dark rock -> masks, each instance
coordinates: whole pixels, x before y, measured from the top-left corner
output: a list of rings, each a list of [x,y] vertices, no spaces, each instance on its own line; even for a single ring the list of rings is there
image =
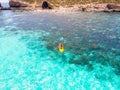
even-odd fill
[[[89,63],[89,61],[87,59],[83,58],[79,60],[72,60],[72,58],[69,62],[70,64],[74,64],[83,65],[88,65]]]
[[[114,73],[119,76],[120,76],[120,68],[116,69],[115,69]]]
[[[0,7],[2,7],[1,4],[0,2]]]
[[[107,4],[106,8],[108,9],[112,9],[117,10],[115,9],[119,10],[118,9],[120,10],[120,6],[115,4]]]
[[[103,12],[108,12],[106,13],[115,12],[120,12],[120,9],[106,9],[108,10],[103,10]]]
[[[17,1],[11,0],[9,2],[9,6],[15,8],[23,7],[27,7],[28,5],[25,3]]]
[[[16,1],[9,1],[9,5],[10,7],[14,7],[17,8],[21,6],[20,2]]]
[[[1,10],[11,10],[11,8],[7,7],[9,8],[3,8],[2,6]]]
[[[86,12],[86,8],[82,8],[83,13],[85,10]]]
[[[112,4],[107,4],[106,8],[107,7],[109,9],[113,9],[114,7],[114,5]]]
[[[88,64],[87,66],[89,71],[92,71],[94,68],[92,64]]]
[[[69,63],[72,64],[82,64],[82,61],[80,60],[70,60]]]
[[[52,7],[47,1],[43,1],[42,6],[43,9],[52,9]]]
[[[120,8],[119,10],[114,10],[111,12],[120,12]]]

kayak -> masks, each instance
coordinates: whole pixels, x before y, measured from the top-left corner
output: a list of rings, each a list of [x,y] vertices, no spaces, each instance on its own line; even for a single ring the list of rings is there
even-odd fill
[[[64,48],[59,48],[59,50],[62,54],[64,52]]]

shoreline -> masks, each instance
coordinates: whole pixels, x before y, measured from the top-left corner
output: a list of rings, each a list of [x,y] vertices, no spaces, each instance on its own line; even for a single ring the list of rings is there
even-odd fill
[[[36,4],[35,6],[35,4],[31,4],[23,2],[19,1],[21,2],[16,1],[18,2],[9,2],[10,7],[6,8],[1,6],[3,5],[0,4],[0,10],[18,10],[22,11],[20,10],[27,11],[41,11],[48,10],[54,12],[52,11],[57,12],[120,12],[120,4],[112,3],[95,3],[83,4],[79,4],[62,6],[55,7],[48,4],[49,6],[45,8],[41,5]]]

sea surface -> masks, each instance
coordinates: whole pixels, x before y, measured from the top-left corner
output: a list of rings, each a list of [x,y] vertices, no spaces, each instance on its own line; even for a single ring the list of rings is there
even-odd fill
[[[85,13],[79,12],[67,13],[49,12],[45,11],[41,12],[33,11],[0,11],[0,90],[120,90],[120,13],[103,13],[83,12]],[[63,43],[64,47],[64,53],[59,52],[58,47],[57,48],[58,43]]]

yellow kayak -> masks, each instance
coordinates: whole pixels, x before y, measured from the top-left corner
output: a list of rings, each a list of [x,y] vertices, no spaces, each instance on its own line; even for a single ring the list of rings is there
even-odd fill
[[[63,53],[64,51],[64,47],[62,43],[59,43],[58,46],[59,52]]]
[[[64,48],[59,48],[59,50],[62,54],[64,52]]]

